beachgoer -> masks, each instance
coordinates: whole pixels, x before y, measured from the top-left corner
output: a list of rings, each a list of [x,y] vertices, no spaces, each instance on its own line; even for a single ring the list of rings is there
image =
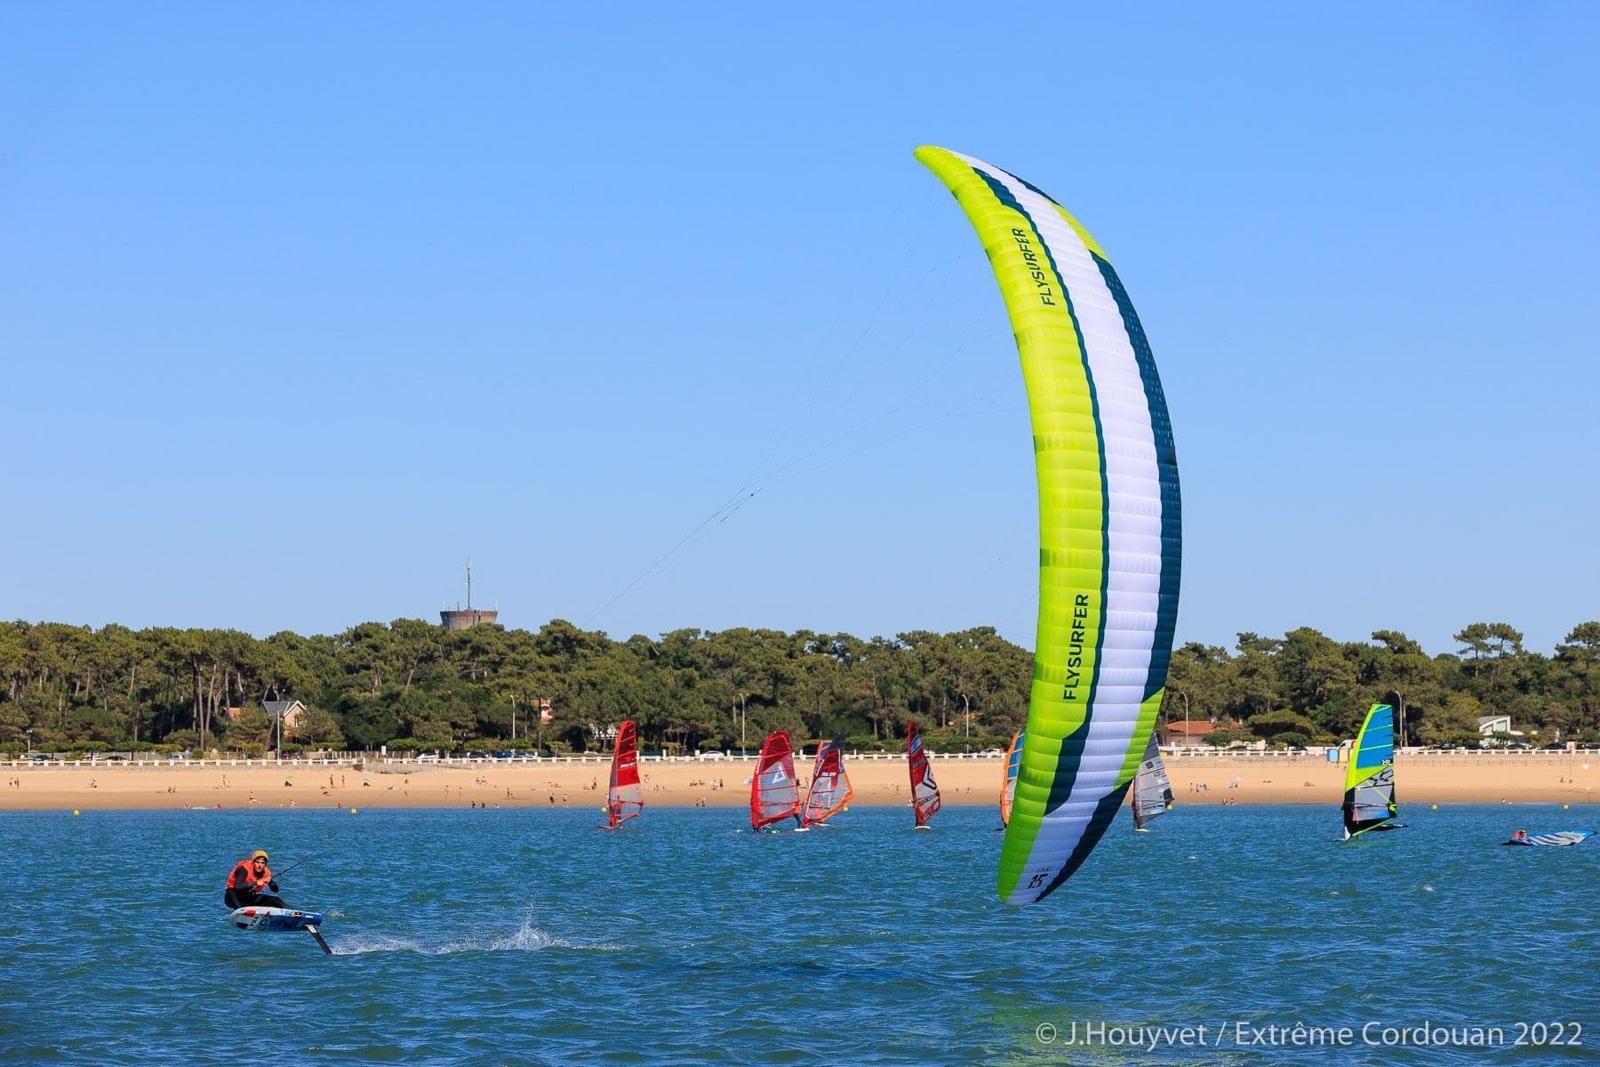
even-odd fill
[[[230,910],[248,906],[277,907],[288,907],[276,894],[278,886],[268,865],[269,853],[258,849],[247,859],[239,861],[230,873],[225,888],[225,904]]]

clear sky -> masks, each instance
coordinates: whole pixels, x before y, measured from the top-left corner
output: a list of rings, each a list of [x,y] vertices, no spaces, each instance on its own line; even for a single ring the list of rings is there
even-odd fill
[[[983,157],[1032,180],[1072,210],[1112,256],[1152,338],[1177,436],[1186,515],[1180,642],[1313,625],[1343,640],[1398,627],[1439,651],[1466,622],[1504,619],[1545,650],[1599,610],[1600,75],[1600,4],[1453,3],[1227,4],[872,5],[6,4],[0,15],[0,617],[331,633],[362,620],[425,616],[459,600],[463,557],[474,559],[476,599],[523,628],[560,616],[616,635],[746,625],[877,634],[989,624],[1031,647],[1036,577],[1035,494],[1025,400],[1009,329],[977,241],[949,195],[910,156],[925,141]]]

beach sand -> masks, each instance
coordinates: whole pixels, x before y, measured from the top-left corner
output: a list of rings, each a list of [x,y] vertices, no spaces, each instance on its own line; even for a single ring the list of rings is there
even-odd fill
[[[0,810],[216,808],[361,808],[470,806],[602,808],[610,764],[594,761],[577,763],[439,765],[435,764],[369,764],[366,768],[205,764],[145,766],[99,765],[0,766]],[[1402,758],[1396,770],[1400,803],[1595,803],[1600,793],[1600,751],[1569,755],[1420,755]],[[1297,758],[1177,757],[1167,762],[1177,804],[1340,804],[1345,768],[1308,755]],[[656,762],[642,762],[646,806],[746,806],[754,761]],[[945,805],[996,804],[1001,774],[1000,759],[946,759],[934,754],[933,765]],[[902,759],[846,759],[846,767],[859,805],[905,805],[908,801],[907,771]],[[809,777],[809,760],[801,760],[801,780]]]

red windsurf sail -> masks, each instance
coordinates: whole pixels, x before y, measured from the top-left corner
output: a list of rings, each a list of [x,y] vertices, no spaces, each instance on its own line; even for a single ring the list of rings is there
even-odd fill
[[[642,789],[638,763],[636,724],[630,720],[622,722],[616,739],[611,770],[607,809],[610,829],[614,829],[640,814],[643,808]]]
[[[924,827],[941,806],[939,791],[933,776],[927,754],[923,747],[917,723],[913,721],[907,723],[907,750],[911,785],[912,799],[917,827]]]
[[[791,738],[787,731],[779,730],[769,734],[764,742],[755,773],[752,778],[751,811],[752,828],[756,830],[799,813],[801,802],[794,767]]]
[[[802,826],[820,824],[845,807],[853,796],[853,789],[842,765],[842,736],[822,744],[817,753],[816,761],[801,820]]]

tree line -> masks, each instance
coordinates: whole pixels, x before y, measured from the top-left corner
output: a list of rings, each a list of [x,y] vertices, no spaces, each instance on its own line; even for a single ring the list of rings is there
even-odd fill
[[[909,720],[917,720],[935,749],[1002,747],[1025,720],[1033,656],[986,626],[945,634],[915,631],[889,638],[740,628],[711,632],[692,628],[619,640],[555,619],[533,632],[487,624],[456,632],[416,619],[388,623],[364,623],[328,637],[281,632],[261,639],[236,630],[78,626],[22,622],[0,624],[0,751],[121,749],[260,750],[278,742],[265,703],[299,699],[309,710],[284,748],[470,750],[536,747],[560,752],[604,748],[607,728],[634,718],[645,747],[684,751],[755,747],[769,730],[782,728],[807,741],[843,734],[857,747],[893,746]],[[1404,702],[1407,739],[1413,743],[1477,743],[1479,715],[1506,714],[1531,741],[1600,740],[1600,621],[1575,626],[1550,655],[1525,649],[1522,634],[1506,623],[1473,623],[1455,635],[1456,648],[1432,655],[1403,633],[1379,629],[1365,642],[1339,642],[1309,627],[1271,638],[1243,632],[1231,649],[1191,641],[1173,652],[1161,718],[1216,721],[1215,743],[1262,739],[1277,746],[1322,743],[1353,736],[1368,705],[1378,699]],[[554,707],[550,724],[538,721],[542,699]]]

